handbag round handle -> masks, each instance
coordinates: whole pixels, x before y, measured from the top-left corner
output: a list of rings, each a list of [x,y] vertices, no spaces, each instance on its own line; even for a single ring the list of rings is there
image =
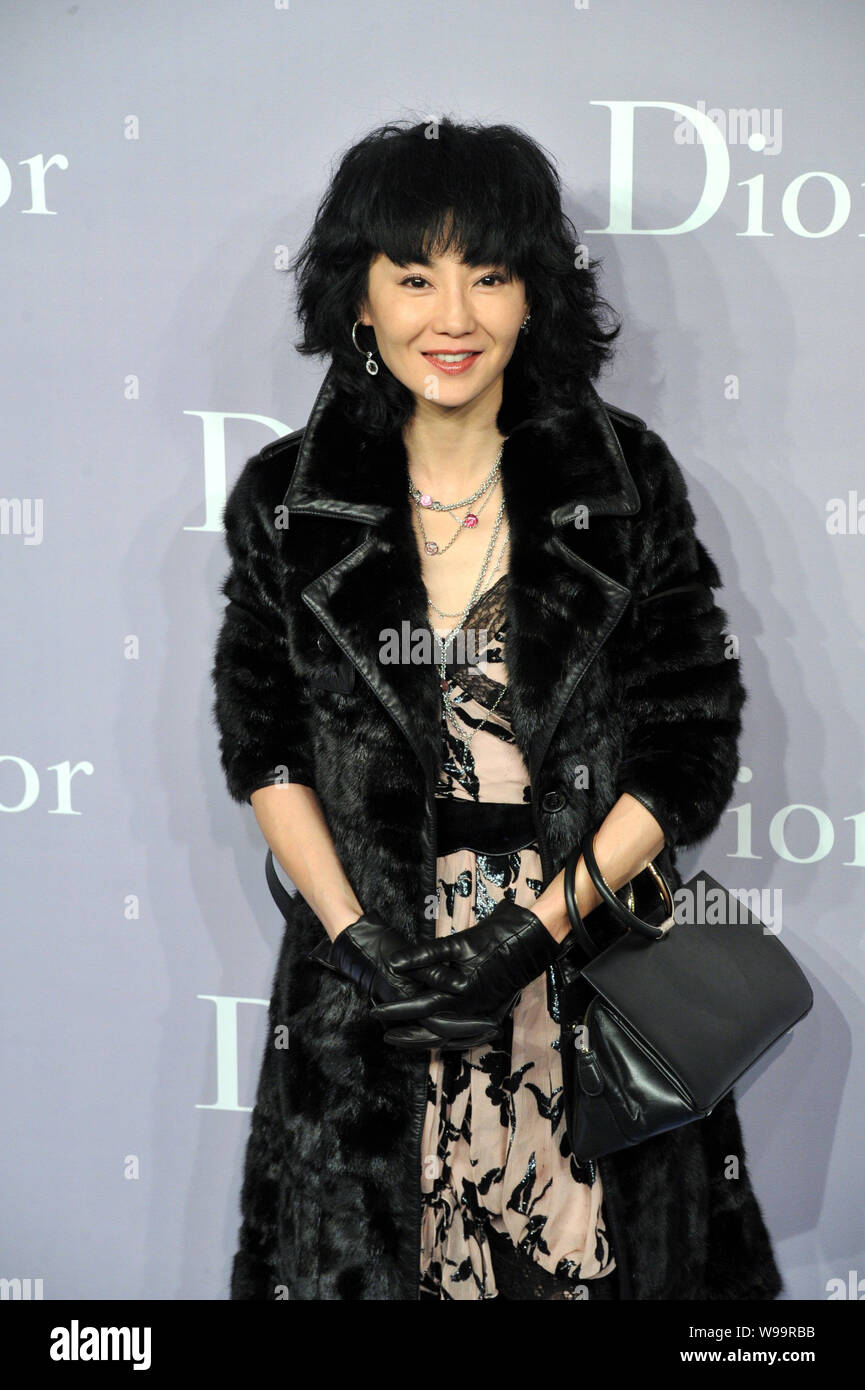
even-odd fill
[[[564,896],[572,931],[589,957],[594,956],[599,949],[587,931],[578,908],[574,886],[576,868],[580,851],[578,841],[572,848],[567,858],[564,871]]]
[[[592,938],[580,914],[575,893],[575,883],[576,869],[580,854],[580,843],[576,842],[569,853],[564,867],[564,893],[569,920],[574,934],[589,957],[596,955],[600,948]],[[629,904],[632,910],[635,902],[632,881],[627,884]]]
[[[627,908],[616,896],[601,874],[594,852],[594,831],[588,830],[583,838],[580,850],[591,878],[603,900],[622,923],[650,940],[660,940],[666,935],[674,923],[674,907],[672,895],[665,879],[653,862],[647,865],[664,900],[668,913],[667,919],[658,926],[652,926]]]

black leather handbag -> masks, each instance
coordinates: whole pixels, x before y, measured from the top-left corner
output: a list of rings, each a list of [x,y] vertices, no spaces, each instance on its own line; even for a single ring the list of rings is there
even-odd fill
[[[562,1026],[562,1059],[567,1125],[572,1152],[578,1161],[596,1159],[708,1115],[750,1067],[812,1008],[814,995],[802,970],[784,945],[743,903],[703,870],[678,890],[676,904],[665,879],[654,863],[646,867],[661,895],[663,920],[654,923],[630,910],[604,881],[594,854],[592,831],[570,851],[565,868],[565,899],[576,941],[590,958],[586,965],[569,967],[584,981],[582,1016]],[[599,952],[579,914],[573,883],[580,853],[604,902],[628,931]]]

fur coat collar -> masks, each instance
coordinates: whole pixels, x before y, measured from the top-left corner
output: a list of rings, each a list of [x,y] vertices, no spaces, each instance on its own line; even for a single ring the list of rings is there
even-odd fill
[[[642,502],[606,408],[589,382],[585,402],[555,419],[529,417],[521,400],[508,402],[515,419],[502,455],[501,474],[510,531],[510,581],[507,611],[514,734],[534,782],[567,700],[630,601],[628,547],[610,548],[608,531],[591,523],[600,517],[636,517]],[[283,500],[289,517],[312,515],[364,523],[366,538],[306,587],[302,597],[357,669],[375,679],[383,702],[415,751],[428,778],[436,776],[439,755],[438,716],[440,701],[436,667],[419,662],[377,663],[381,629],[408,626],[411,633],[423,632],[427,622],[426,596],[410,514],[405,447],[398,436],[383,445],[357,436],[340,412],[329,373],[300,440],[294,471]]]

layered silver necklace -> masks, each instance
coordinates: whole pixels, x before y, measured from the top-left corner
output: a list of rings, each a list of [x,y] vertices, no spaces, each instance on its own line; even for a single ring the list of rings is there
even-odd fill
[[[430,555],[444,554],[455,542],[463,529],[472,529],[478,525],[479,515],[471,510],[458,523],[456,531],[452,539],[443,548],[428,538],[423,523],[422,509],[444,512],[452,512],[471,505],[486,491],[490,494],[500,472],[500,462],[503,450],[503,444],[492,468],[486,478],[475,492],[469,497],[453,503],[446,504],[432,498],[430,494],[422,493],[416,488],[409,475],[409,491],[415,501],[420,528],[424,539],[424,551]],[[478,512],[486,505],[487,497]]]
[[[425,553],[431,556],[444,555],[464,531],[473,529],[479,524],[479,515],[491,497],[500,473],[500,466],[505,440],[487,477],[471,496],[452,503],[443,503],[416,488],[409,474],[408,479],[409,492],[415,503],[420,530],[424,540]],[[486,723],[504,696],[509,686],[505,684],[484,719],[471,733],[468,739],[464,738],[450,696],[450,685],[446,675],[447,653],[454,638],[462,629],[480,594],[504,516],[505,501],[502,496],[489,544],[483,559],[480,574],[467,604],[462,613],[445,613],[428,598],[428,607],[444,618],[459,617],[457,625],[444,640],[433,631],[436,641],[440,644],[441,658],[439,668],[440,682],[445,718],[449,720],[464,750],[463,756],[467,761],[470,746],[475,735]],[[470,511],[458,521],[454,536],[445,546],[440,547],[428,538],[423,522],[423,510],[429,510],[452,513],[473,505],[483,494],[487,494],[479,508]],[[507,530],[492,574],[498,569],[508,542],[509,534]],[[462,771],[468,771],[462,763]]]

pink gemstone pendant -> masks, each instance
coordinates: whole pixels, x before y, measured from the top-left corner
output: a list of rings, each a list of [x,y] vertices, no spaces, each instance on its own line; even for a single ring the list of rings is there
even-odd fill
[[[468,528],[473,528],[478,525],[478,516],[470,512],[464,519],[463,525]]]
[[[433,502],[430,494],[422,494],[419,499],[420,505],[425,508],[429,508]]]
[[[439,549],[437,543],[428,540],[425,544],[425,552],[430,555],[434,555],[438,553]]]

